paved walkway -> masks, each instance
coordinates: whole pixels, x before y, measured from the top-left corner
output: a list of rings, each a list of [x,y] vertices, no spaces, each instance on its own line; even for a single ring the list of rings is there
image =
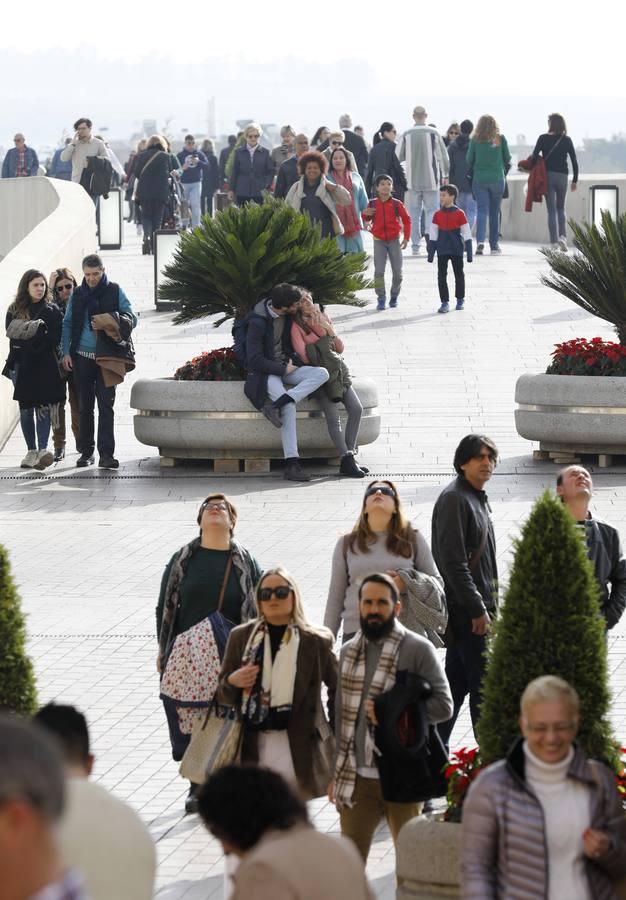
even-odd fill
[[[159,899],[222,897],[222,856],[194,817],[182,817],[185,788],[169,755],[166,726],[158,698],[154,612],[162,570],[171,553],[194,535],[197,506],[209,490],[224,489],[234,498],[239,512],[238,536],[266,566],[284,563],[298,580],[313,620],[321,621],[328,584],[331,548],[337,536],[351,526],[360,508],[363,484],[337,478],[324,468],[316,482],[303,486],[283,482],[280,472],[258,477],[214,476],[204,465],[161,471],[155,452],[135,441],[128,401],[130,384],[123,385],[116,402],[119,472],[76,471],[74,455],[43,475],[18,469],[25,448],[17,430],[0,455],[0,523],[24,604],[41,699],[75,703],[88,714],[97,759],[94,777],[138,808],[159,844]],[[363,449],[361,459],[375,475],[394,478],[413,522],[429,535],[431,508],[442,486],[451,479],[453,451],[463,433],[484,430],[496,440],[503,457],[489,487],[498,539],[500,566],[506,580],[512,540],[538,494],[554,482],[555,466],[532,461],[531,446],[514,432],[513,383],[521,372],[544,370],[553,343],[577,336],[611,335],[609,328],[538,284],[542,259],[533,245],[505,246],[503,256],[478,258],[467,270],[468,297],[465,311],[437,316],[436,268],[421,258],[406,257],[404,289],[398,310],[375,313],[372,299],[365,309],[331,308],[352,372],[377,378],[384,429],[377,444]],[[105,254],[109,276],[122,284],[142,318],[136,333],[137,377],[165,376],[198,351],[230,344],[228,324],[215,330],[208,321],[173,328],[170,314],[155,312],[152,294],[152,258],[140,256],[139,239],[127,225],[125,249]],[[596,472],[595,510],[626,531],[626,468]],[[623,740],[626,736],[626,623],[611,633],[610,654],[614,724]],[[378,897],[394,897],[394,855],[387,831],[381,827],[367,867]],[[335,808],[321,801],[312,805],[316,826],[337,831]],[[452,743],[472,742],[467,715],[460,720]]]

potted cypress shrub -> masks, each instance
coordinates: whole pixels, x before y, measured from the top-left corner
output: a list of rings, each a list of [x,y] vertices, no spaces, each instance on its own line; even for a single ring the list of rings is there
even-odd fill
[[[214,218],[206,217],[195,231],[183,234],[172,263],[165,270],[166,279],[159,289],[159,298],[177,303],[176,325],[215,315],[214,326],[244,318],[276,283],[287,282],[305,286],[319,303],[358,306],[366,305],[355,294],[371,285],[366,276],[366,254],[341,254],[333,237],[321,240],[319,227],[280,200],[268,199],[262,204],[247,204],[218,213]],[[196,357],[178,368],[175,379],[169,378],[136,381],[131,391],[131,407],[139,410],[134,421],[136,437],[144,443],[159,447],[164,462],[187,457],[212,458],[268,458],[281,455],[280,434],[253,408],[243,394],[243,370],[232,362],[232,347]],[[301,455],[334,457],[334,449],[314,400],[298,406]],[[359,444],[371,443],[380,434],[376,387],[371,379],[356,377],[354,386],[365,408]]]
[[[558,499],[546,492],[536,503],[516,543],[509,584],[490,649],[478,729],[480,753],[464,748],[455,755],[446,774],[449,782],[448,809],[445,821],[415,819],[402,830],[398,843],[398,874],[406,880],[397,898],[459,897],[458,863],[462,806],[468,787],[483,766],[504,757],[519,734],[519,702],[527,683],[541,675],[554,673],[574,685],[581,699],[581,726],[578,739],[587,754],[606,763],[614,771],[623,791],[623,762],[608,719],[610,696],[608,684],[606,644],[593,571],[574,521]]]
[[[32,663],[25,650],[25,626],[19,596],[11,575],[9,558],[6,548],[0,543],[0,710],[30,717],[36,712],[37,706],[36,684]]]
[[[626,405],[624,401],[626,342],[626,214],[615,220],[606,210],[602,215],[602,227],[570,221],[576,251],[571,254],[545,249],[541,250],[552,270],[541,278],[543,283],[594,315],[612,323],[619,342],[605,342],[598,336],[591,340],[581,339],[556,345],[553,360],[544,375],[524,375],[517,381],[515,398],[518,405],[515,414],[517,431],[523,437],[540,442],[541,452],[565,462],[584,452],[600,455],[600,464],[610,465],[612,454],[626,452]]]

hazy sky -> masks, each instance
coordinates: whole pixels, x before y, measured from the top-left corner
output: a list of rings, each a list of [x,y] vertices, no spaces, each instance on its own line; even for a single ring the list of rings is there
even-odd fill
[[[626,92],[621,51],[626,15],[623,4],[599,0],[591,4],[472,2],[465,0],[426,3],[361,0],[329,4],[248,0],[200,2],[145,0],[140,4],[115,0],[97,4],[67,0],[57,3],[27,0],[28,13],[0,31],[0,63],[0,144],[10,145],[14,131],[24,129],[33,144],[55,144],[61,132],[77,115],[90,115],[114,137],[127,137],[142,119],[173,117],[172,132],[206,130],[208,98],[215,95],[218,132],[233,130],[235,118],[247,117],[310,128],[323,123],[332,125],[345,109],[370,132],[387,118],[402,128],[409,127],[411,106],[422,102],[440,129],[454,119],[493,111],[512,141],[521,132],[533,139],[545,126],[547,112],[564,111],[573,137],[609,136],[626,128]],[[5,23],[18,7],[8,6]]]

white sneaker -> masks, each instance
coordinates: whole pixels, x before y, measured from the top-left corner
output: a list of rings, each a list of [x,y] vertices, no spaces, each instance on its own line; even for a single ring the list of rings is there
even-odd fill
[[[143,229],[141,224],[139,223],[137,223],[136,228],[136,233],[141,236],[143,233]]]
[[[33,468],[38,460],[38,450],[28,450],[27,454],[22,461],[20,465],[21,468]]]
[[[38,470],[41,471],[52,464],[54,460],[53,454],[49,450],[45,449],[37,452],[37,458],[35,463],[33,467]]]
[[[564,252],[568,252],[568,246],[566,238],[564,236],[560,236],[558,242],[558,247]]]
[[[420,254],[420,248],[418,247],[413,247],[412,250],[412,256],[419,256]]]

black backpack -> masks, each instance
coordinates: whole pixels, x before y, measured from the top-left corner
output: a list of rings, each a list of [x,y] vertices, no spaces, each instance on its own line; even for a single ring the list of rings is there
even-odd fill
[[[107,158],[98,157],[94,156],[87,159],[87,164],[81,176],[80,183],[91,196],[102,196],[106,200],[110,191],[113,171],[111,161]]]
[[[249,313],[242,318],[235,320],[231,332],[234,344],[234,352],[237,359],[241,366],[245,369],[247,368],[247,339],[248,327],[252,313]]]

